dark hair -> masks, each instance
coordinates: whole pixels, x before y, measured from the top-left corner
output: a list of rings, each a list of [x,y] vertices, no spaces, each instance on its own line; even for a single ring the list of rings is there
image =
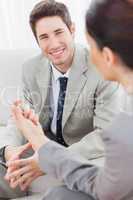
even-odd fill
[[[118,54],[121,59],[129,68],[133,69],[133,1],[131,0],[94,0],[94,1],[91,6],[88,10],[86,14],[86,29],[89,34],[93,37],[98,45],[98,46],[101,50],[104,46],[107,46],[113,50],[114,52]]]
[[[70,31],[70,27],[72,23],[70,15],[68,10],[66,6],[62,3],[56,2],[53,0],[45,0],[35,5],[35,6],[31,12],[29,21],[30,23],[31,28],[35,37],[37,38],[36,33],[36,25],[37,21],[44,17],[46,17],[59,16],[67,26],[69,29]]]

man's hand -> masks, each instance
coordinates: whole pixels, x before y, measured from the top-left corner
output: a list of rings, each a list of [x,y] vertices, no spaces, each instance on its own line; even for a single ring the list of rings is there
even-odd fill
[[[20,107],[21,106],[17,106],[15,104],[12,108],[12,116],[14,120],[17,127],[27,140],[31,143],[32,147],[35,151],[37,150],[43,145],[49,141],[49,139],[45,136],[40,124],[37,121],[37,117],[33,112],[31,115],[30,111],[31,113],[30,109],[27,114],[27,111],[22,112],[22,111]]]
[[[19,147],[15,147],[7,146],[5,150],[5,157],[6,161],[14,161],[19,159],[27,150],[31,148],[31,145],[28,143]],[[8,167],[7,172],[5,176],[5,180],[7,175],[7,174],[16,170],[18,169],[15,167]],[[12,187],[12,183],[15,181],[13,179],[9,179],[11,180],[8,180],[10,187]],[[21,189],[21,184],[20,187]]]
[[[10,161],[7,163],[7,166],[10,168],[16,169],[15,171],[11,171],[7,173],[6,178],[8,180],[13,180],[11,186],[13,187],[11,188],[15,188],[19,185],[21,186],[21,190],[25,190],[30,186],[31,182],[37,178],[38,177],[44,175],[44,174],[41,170],[38,165],[38,156],[36,152],[32,157],[26,159],[22,159],[18,160]]]
[[[5,158],[6,162],[15,158],[14,157],[18,158],[17,159],[25,152],[30,148],[31,148],[31,146],[28,142],[26,145],[18,146],[20,147],[7,146],[5,149]]]

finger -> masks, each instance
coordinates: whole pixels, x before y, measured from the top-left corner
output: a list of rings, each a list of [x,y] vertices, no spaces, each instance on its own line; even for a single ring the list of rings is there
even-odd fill
[[[18,167],[16,166],[10,166],[12,167],[8,167],[8,170],[6,174],[7,175],[11,173],[12,173],[18,169]]]
[[[18,106],[22,104],[22,100],[18,99],[16,101],[15,100],[13,104],[16,106]]]
[[[15,187],[20,186],[21,190],[23,190],[23,185],[25,180],[27,182],[28,180],[28,183],[31,178],[32,176],[33,178],[33,172],[29,172],[15,179],[10,179],[13,181],[11,182],[10,183],[10,187],[13,188],[17,188]]]
[[[29,172],[30,170],[31,172],[31,167],[30,166],[26,166],[21,168],[17,170],[16,170],[13,172],[8,174],[9,179],[16,178],[14,179],[18,179],[18,177],[24,176],[22,175]]]
[[[40,124],[39,123],[39,119],[38,115],[35,114],[33,119],[32,122],[36,125]]]
[[[23,112],[23,116],[26,118],[29,118],[31,111],[32,110],[26,110]]]
[[[15,100],[11,106],[11,117],[14,117],[14,114],[12,112],[12,107],[13,109],[15,105],[15,107],[20,107],[22,105],[22,101],[20,100],[16,100],[16,102]],[[22,110],[21,111],[22,113]]]
[[[35,115],[35,119],[39,124],[39,117],[36,113]]]
[[[9,176],[8,175],[13,172],[17,170],[19,167],[16,165],[11,165],[13,166],[8,165],[8,163],[12,162],[13,164],[16,159],[18,160],[19,159],[19,155],[13,155],[15,156],[11,158],[7,163],[7,167],[8,167],[6,173],[5,178],[4,176],[5,180],[9,181]]]
[[[19,179],[11,179],[10,184],[9,182],[10,187],[14,189],[18,186],[19,186]]]
[[[17,169],[16,167],[8,167],[6,173],[4,177],[5,180],[9,182],[10,180],[8,175]]]
[[[25,110],[22,109],[21,106],[12,105],[11,110],[12,116],[14,120],[18,122],[21,121],[21,124],[24,119],[29,117],[30,111],[29,109]]]
[[[32,148],[32,146],[29,142],[25,144],[20,147],[18,152],[17,155],[19,157],[28,150]]]
[[[20,108],[16,106],[13,105],[11,110],[13,118],[16,124],[19,128],[21,131],[21,128],[25,126],[25,121],[26,119],[24,118],[29,118],[30,114],[33,115],[31,113],[33,112],[31,110],[27,111],[25,111],[22,115],[22,112]],[[36,116],[36,118],[34,120],[38,118]]]
[[[34,176],[34,172],[30,172],[23,174],[19,179],[19,185],[23,185],[24,183],[25,182],[26,182],[30,179],[32,179],[30,178]]]
[[[19,184],[18,183],[18,179],[12,178],[11,180],[10,178],[9,184],[11,188],[16,188]]]
[[[39,176],[35,174],[29,178],[24,182],[21,184],[21,190],[24,191],[28,189],[28,188],[31,184],[31,183]]]
[[[22,112],[21,108],[15,105],[12,105],[11,110],[12,115],[14,120],[19,121],[20,119],[23,120],[24,118],[22,114]]]
[[[9,183],[10,187],[14,189],[15,188],[19,185],[18,184],[16,180],[15,179],[11,179]]]
[[[21,160],[16,160],[7,162],[7,166],[12,167],[19,167],[17,168],[22,167],[29,164],[30,163],[29,159],[19,159]]]
[[[12,160],[7,162],[7,166],[11,168],[13,167],[14,168],[19,168],[25,165],[26,165],[27,161],[24,161],[27,159],[20,159],[22,160],[18,160],[12,161]],[[9,170],[9,172],[10,172],[10,171]]]
[[[31,110],[30,117],[29,115],[29,120],[30,120],[36,125],[38,125],[39,121],[39,119],[38,115],[36,115],[34,110]]]
[[[6,179],[6,175],[4,178],[7,182],[9,185],[13,183],[12,182],[16,181],[15,180],[14,178],[10,179],[8,179],[8,176]]]
[[[12,155],[12,157],[7,163],[8,168],[10,166],[9,164],[10,162],[14,163],[11,161],[19,160],[20,157],[26,152],[28,152],[26,151],[32,148],[32,146],[29,142],[27,143],[26,144],[19,147],[19,151],[18,149],[17,151],[14,155],[13,157]]]
[[[30,109],[29,115],[29,119],[32,121],[33,120],[35,115],[35,111],[32,109]]]

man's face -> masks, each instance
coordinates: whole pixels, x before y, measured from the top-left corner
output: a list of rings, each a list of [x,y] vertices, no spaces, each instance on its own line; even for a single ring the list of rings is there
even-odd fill
[[[37,38],[39,45],[42,50],[42,51],[47,58],[51,60],[54,65],[59,66],[63,66],[68,63],[70,63],[73,56],[74,42],[74,30],[72,26],[70,30],[69,30],[67,26],[62,20],[60,17],[56,16],[51,16],[53,17],[45,17],[39,20],[36,24],[36,32]]]

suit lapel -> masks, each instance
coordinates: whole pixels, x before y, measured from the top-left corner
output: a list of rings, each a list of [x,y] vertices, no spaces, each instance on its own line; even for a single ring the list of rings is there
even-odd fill
[[[39,70],[38,71],[36,75],[36,80],[38,84],[41,96],[41,106],[43,107],[46,101],[49,89],[51,87],[50,82],[50,78],[51,70],[49,61],[45,58],[43,57],[40,62]]]
[[[62,126],[64,129],[65,124],[67,121],[75,105],[82,90],[87,80],[85,73],[86,72],[88,68],[87,63],[84,52],[83,48],[80,48],[76,47],[75,52],[74,59],[72,64],[70,73],[68,83],[65,100],[64,107],[63,115]]]

